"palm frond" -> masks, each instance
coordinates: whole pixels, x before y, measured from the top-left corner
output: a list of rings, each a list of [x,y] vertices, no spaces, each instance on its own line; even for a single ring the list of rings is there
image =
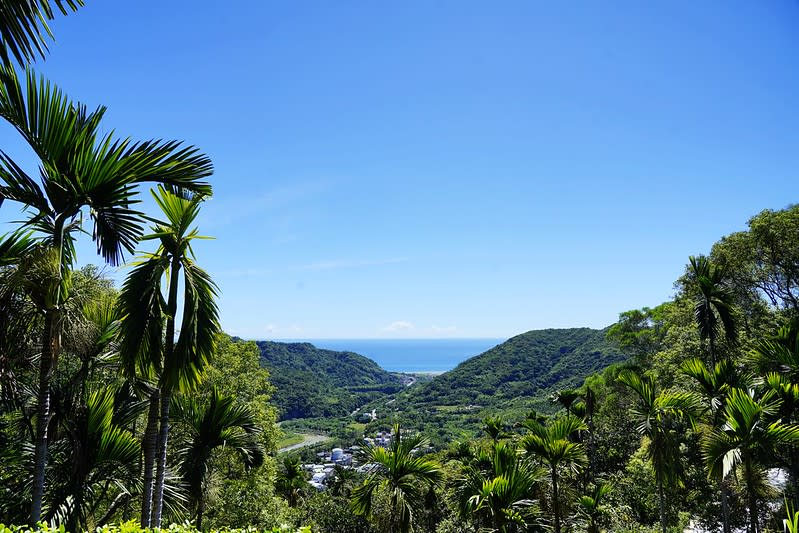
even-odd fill
[[[183,190],[187,190],[205,197],[212,195],[212,189],[209,183],[200,180],[213,174],[213,166],[209,158],[193,146],[182,146],[182,143],[175,141],[151,140],[144,142],[133,144],[126,153],[124,170],[126,175],[135,176],[135,182],[145,182],[160,183],[172,188],[173,193]]]
[[[256,425],[254,415],[246,405],[237,403],[235,398],[221,395],[215,388],[206,402],[183,395],[173,396],[171,414],[172,418],[183,425],[189,435],[189,439],[185,446],[179,450],[181,476],[194,502],[198,502],[203,496],[211,465],[210,461],[215,450],[223,447],[235,451],[241,458],[246,468],[252,468],[264,463],[265,453],[258,440],[260,428]],[[295,469],[294,465],[287,465],[286,469]]]
[[[23,257],[32,251],[36,244],[30,232],[20,231],[16,231],[0,237],[0,267],[7,266],[17,263]]]
[[[163,326],[164,308],[163,297],[160,291],[160,281],[166,271],[168,262],[158,257],[149,257],[134,267],[128,275],[124,282],[118,298],[118,313],[121,317],[120,324],[120,356],[129,376],[142,375],[146,376],[151,375],[154,369],[160,369],[163,346]]]
[[[45,191],[53,205],[69,201],[76,191],[73,178],[82,175],[76,165],[84,155],[86,149],[91,148],[97,133],[97,128],[105,110],[102,106],[89,114],[83,105],[72,101],[56,86],[28,69],[26,73],[26,89],[23,90],[15,70],[8,66],[0,67],[0,116],[13,125],[42,161],[42,172],[46,174],[49,183],[45,183]]]
[[[216,300],[217,290],[209,275],[192,262],[187,262],[184,266],[184,308],[180,333],[176,343],[172,360],[164,362],[164,373],[165,383],[191,389],[200,383],[201,373],[214,351],[217,335],[220,330]]]
[[[83,0],[54,0],[51,4],[50,0],[8,0],[3,2],[0,8],[0,37],[2,37],[2,46],[0,46],[0,58],[4,64],[10,64],[12,56],[20,66],[33,61],[39,57],[43,58],[47,50],[47,38],[52,40],[53,36],[47,22],[54,19],[55,12],[54,7],[64,15],[71,11],[75,11],[83,4]]]
[[[617,380],[632,389],[639,397],[644,406],[652,406],[655,402],[655,389],[652,380],[647,376],[643,376],[629,369],[624,369],[618,375]]]
[[[723,267],[712,262],[705,256],[690,256],[689,260],[695,283],[700,295],[695,304],[694,315],[702,339],[715,339],[719,332],[719,320],[723,326],[727,342],[734,343],[737,338],[737,327],[735,316],[732,293],[726,285],[727,273]]]

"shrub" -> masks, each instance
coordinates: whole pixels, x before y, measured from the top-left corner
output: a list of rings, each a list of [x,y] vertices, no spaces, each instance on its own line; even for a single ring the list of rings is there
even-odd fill
[[[45,523],[39,523],[35,529],[28,526],[20,526],[0,524],[0,533],[68,533],[63,525],[56,527],[49,526]],[[296,529],[286,526],[273,528],[268,530],[259,530],[255,528],[227,528],[212,530],[208,533],[311,533],[311,528],[307,526]],[[133,520],[116,525],[108,525],[96,528],[95,533],[154,533],[159,530],[152,530],[148,528],[142,528]],[[161,533],[202,533],[190,524],[173,524],[166,528],[161,529]]]

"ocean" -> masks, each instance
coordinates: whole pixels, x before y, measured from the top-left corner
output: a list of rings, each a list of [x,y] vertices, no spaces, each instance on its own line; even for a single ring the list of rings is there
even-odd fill
[[[320,348],[341,351],[351,351],[370,358],[385,370],[399,372],[444,372],[452,369],[460,363],[501,343],[507,339],[482,339],[316,339],[290,342],[309,342]]]

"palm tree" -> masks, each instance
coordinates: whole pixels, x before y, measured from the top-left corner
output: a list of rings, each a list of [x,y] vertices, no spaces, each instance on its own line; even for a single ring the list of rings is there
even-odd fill
[[[580,419],[572,415],[568,415],[553,420],[546,426],[531,420],[526,421],[525,425],[531,432],[522,439],[521,445],[527,454],[535,456],[542,460],[549,468],[551,477],[554,521],[554,533],[561,533],[561,512],[559,494],[559,469],[563,468],[577,472],[587,463],[587,459],[584,447],[581,443],[573,442],[570,438],[579,431],[588,429],[585,423]]]
[[[54,20],[54,6],[65,16],[69,10],[75,11],[83,4],[83,0],[54,0],[51,4],[50,0],[4,0],[0,9],[0,34],[2,41],[0,48],[0,60],[6,65],[10,64],[12,55],[21,66],[33,61],[38,57],[43,57],[47,50],[46,37],[53,38],[52,32],[47,24],[47,20]]]
[[[593,492],[582,496],[578,500],[578,515],[585,523],[587,533],[600,533],[600,522],[604,514],[607,512],[603,503],[607,495],[611,490],[611,485],[600,482],[595,485]]]
[[[213,456],[215,451],[221,448],[229,449],[240,456],[246,468],[252,468],[262,465],[264,458],[264,451],[257,439],[261,429],[256,424],[253,414],[246,405],[237,404],[234,397],[221,395],[214,387],[208,402],[201,402],[194,398],[180,396],[173,398],[173,418],[183,423],[187,431],[188,443],[179,451],[181,476],[188,489],[189,495],[196,508],[196,528],[202,531],[202,522],[206,499],[207,485]]]
[[[483,421],[483,430],[495,443],[506,436],[504,419],[500,416],[486,416]]]
[[[737,326],[734,313],[732,292],[725,286],[726,271],[703,256],[689,257],[694,284],[698,294],[694,309],[694,317],[702,341],[707,340],[710,359],[710,370],[698,361],[687,361],[683,366],[683,372],[696,379],[710,403],[713,423],[717,422],[726,386],[731,385],[726,378],[732,378],[735,371],[734,366],[728,363],[720,366],[717,363],[715,343],[719,332],[719,321],[723,324],[728,342],[734,343],[737,336]],[[729,489],[722,479],[718,479],[721,492],[723,531],[727,533],[731,532],[728,503]]]
[[[574,389],[565,389],[554,392],[550,397],[551,404],[557,404],[566,410],[567,413],[574,414],[572,411],[573,406],[581,397],[579,391]]]
[[[51,514],[70,531],[91,529],[90,518],[104,501],[110,486],[122,487],[122,492],[126,494],[138,475],[136,465],[141,454],[140,447],[134,436],[115,422],[115,389],[105,388],[90,393],[85,408],[78,412],[76,420],[70,425],[69,432],[71,454],[68,459],[69,469],[69,482],[55,497]]]
[[[720,324],[722,325],[728,342],[734,343],[737,336],[737,330],[734,312],[732,292],[725,286],[726,271],[721,267],[713,263],[705,256],[689,256],[691,271],[698,294],[694,309],[694,314],[702,342],[707,340],[710,358],[710,366],[715,368],[716,360],[715,342],[718,336]]]
[[[796,318],[788,324],[780,328],[775,336],[760,340],[749,355],[753,366],[759,374],[764,377],[764,385],[774,390],[782,400],[780,411],[780,415],[783,420],[795,423],[799,420],[799,349],[799,322]],[[787,450],[780,450],[780,455],[784,458],[790,474],[791,483],[795,492],[799,478],[799,457],[794,446]]]
[[[151,234],[141,240],[158,240],[161,244],[155,253],[146,254],[130,273],[123,285],[118,302],[123,314],[121,350],[129,374],[157,375],[160,406],[160,425],[154,447],[155,411],[152,398],[146,435],[145,452],[152,454],[155,450],[157,459],[155,480],[152,476],[153,457],[146,459],[142,519],[143,527],[160,527],[169,431],[169,412],[173,390],[190,391],[200,383],[202,371],[213,352],[219,328],[216,286],[207,274],[194,261],[192,241],[203,238],[192,225],[198,215],[203,196],[183,197],[161,187],[152,195],[168,220],[156,223]],[[183,284],[182,320],[179,335],[175,338],[178,310],[178,285]],[[162,294],[162,282],[167,277],[167,297]],[[151,510],[147,495],[153,493]]]
[[[535,466],[528,460],[521,458],[513,446],[504,442],[494,442],[489,451],[482,450],[465,466],[463,475],[458,481],[456,492],[458,496],[459,508],[462,517],[467,518],[473,516],[477,518],[481,525],[489,525],[493,531],[504,533],[523,530],[529,524],[535,504],[534,493],[537,485],[544,475],[543,470]]]
[[[276,482],[276,490],[286,498],[287,502],[290,507],[296,507],[301,496],[308,487],[306,478],[298,457],[286,456],[283,461],[283,469],[278,475]]]
[[[685,360],[681,366],[682,372],[695,380],[699,386],[701,393],[706,400],[710,414],[709,427],[714,429],[720,425],[722,411],[726,398],[727,392],[733,387],[746,386],[748,380],[746,376],[742,376],[730,359],[724,359],[716,363],[715,367],[711,371],[704,362],[697,358]],[[716,477],[716,480],[720,488],[723,526],[724,533],[731,532],[729,508],[729,488],[724,479]]]
[[[349,497],[353,485],[357,477],[356,470],[336,464],[333,470],[333,477],[327,484],[331,494],[334,496],[344,496]]]
[[[799,320],[795,319],[788,324],[780,328],[774,337],[760,340],[750,354],[750,358],[757,371],[763,374],[770,372],[779,372],[795,383],[799,383]]]
[[[16,232],[5,236],[0,241],[0,402],[12,402],[19,397],[20,389],[16,374],[20,365],[27,355],[34,351],[33,347],[38,319],[38,312],[18,282],[18,274],[12,265],[19,263],[21,258],[31,253],[34,242],[24,233]]]
[[[94,222],[92,236],[103,259],[114,265],[119,264],[125,252],[132,252],[142,231],[143,214],[130,207],[137,202],[138,185],[145,182],[160,182],[210,195],[210,186],[200,180],[211,173],[211,162],[193,148],[180,148],[180,143],[155,141],[134,144],[129,140],[114,141],[111,134],[99,137],[99,126],[106,108],[88,112],[85,106],[71,101],[50,83],[27,71],[27,90],[23,91],[13,67],[0,67],[0,116],[16,128],[40,160],[40,177],[38,181],[29,176],[4,152],[0,151],[0,205],[7,199],[22,204],[28,216],[23,226],[40,240],[39,268],[48,273],[37,288],[40,297],[37,302],[44,323],[39,370],[33,486],[30,519],[33,524],[40,520],[48,446],[47,428],[50,417],[49,392],[51,379],[60,351],[60,333],[63,321],[62,305],[69,298],[70,276],[75,260],[74,239],[82,224],[85,209]]]
[[[596,393],[587,383],[581,390],[581,394],[585,410],[584,421],[585,419],[588,430],[587,457],[588,455],[588,480],[593,482],[596,469],[595,437],[594,416],[596,412]]]
[[[630,411],[638,421],[637,432],[648,438],[647,447],[647,454],[655,472],[660,511],[661,528],[663,533],[667,532],[664,486],[675,484],[679,479],[677,465],[679,454],[679,433],[674,426],[676,422],[685,419],[692,423],[699,410],[696,398],[689,393],[663,391],[658,394],[654,383],[649,376],[642,376],[628,369],[621,371],[617,379],[636,393],[640,404]]]
[[[756,488],[762,473],[758,465],[759,459],[765,455],[773,453],[778,444],[799,444],[799,426],[772,420],[779,410],[780,402],[774,390],[768,390],[757,399],[753,392],[732,387],[728,392],[722,418],[723,426],[712,429],[703,442],[703,453],[711,475],[723,479],[731,472],[741,468],[748,495],[749,519],[749,533],[759,532]]]
[[[373,495],[378,491],[387,491],[389,495],[390,523],[393,531],[404,533],[412,532],[414,516],[419,513],[424,504],[426,492],[421,489],[425,487],[430,491],[442,480],[442,472],[438,464],[428,459],[415,455],[415,450],[427,443],[421,435],[402,435],[399,424],[395,423],[390,448],[372,447],[366,451],[366,461],[375,464],[375,468],[363,483],[352,492],[352,506],[357,514],[368,516],[371,512]]]

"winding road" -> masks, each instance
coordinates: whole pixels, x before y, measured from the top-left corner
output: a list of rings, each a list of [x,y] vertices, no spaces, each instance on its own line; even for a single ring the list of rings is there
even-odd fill
[[[327,435],[313,434],[302,434],[303,438],[302,442],[285,447],[278,450],[278,453],[281,453],[304,447],[313,445],[324,441],[328,439]]]

